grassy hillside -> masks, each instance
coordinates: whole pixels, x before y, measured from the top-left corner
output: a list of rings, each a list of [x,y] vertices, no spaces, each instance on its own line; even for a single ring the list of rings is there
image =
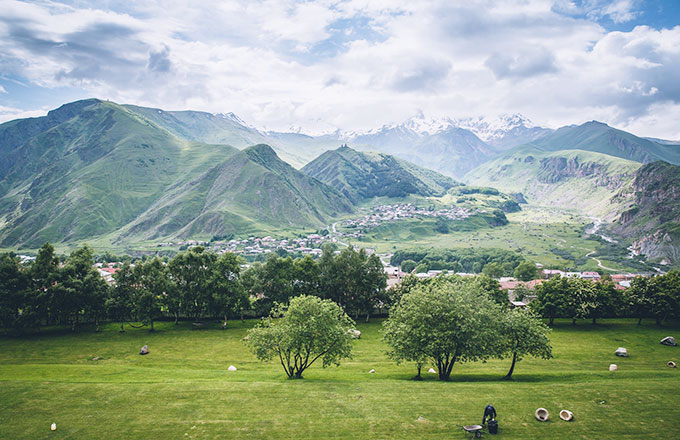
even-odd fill
[[[472,184],[495,187],[509,193],[521,193],[529,203],[541,205],[575,209],[592,216],[611,218],[618,214],[618,204],[613,198],[619,189],[631,182],[635,171],[641,166],[639,163],[603,154],[584,151],[570,150],[547,152],[529,147],[524,147],[509,152],[492,161],[483,164],[466,175],[465,181]]]
[[[213,328],[192,331],[189,323],[159,323],[153,335],[145,329],[129,329],[122,335],[113,323],[98,333],[86,331],[77,335],[56,330],[22,338],[0,337],[0,438],[99,438],[103,436],[110,439],[317,438],[353,439],[357,438],[424,439],[467,438],[460,425],[479,423],[485,405],[492,403],[498,412],[499,436],[506,439],[680,438],[680,409],[676,406],[680,370],[665,367],[668,360],[678,361],[679,348],[659,345],[660,338],[678,332],[678,327],[637,326],[633,320],[605,320],[596,327],[580,321],[577,326],[559,320],[550,336],[555,359],[546,361],[527,357],[517,364],[513,381],[500,380],[509,367],[510,359],[455,364],[450,382],[441,382],[425,372],[425,381],[412,381],[416,367],[410,363],[396,365],[385,357],[386,346],[381,342],[380,321],[357,324],[363,336],[353,344],[354,358],[329,369],[313,364],[302,381],[287,380],[278,362],[260,363],[245,348],[241,340],[254,321],[230,323],[228,330]],[[548,423],[537,422],[533,414],[537,407],[547,408],[552,416]],[[572,410],[576,419],[569,423],[558,419],[560,409]],[[618,346],[626,347],[631,357],[619,358],[613,354]],[[150,355],[139,356],[139,348],[148,343]],[[608,372],[609,363],[617,363],[620,371]],[[238,372],[227,372],[229,364],[238,367]],[[48,431],[54,421],[58,430]]]
[[[204,144],[181,139],[146,116],[116,104],[97,100],[86,100],[64,106],[45,117],[0,124],[0,138],[7,140],[1,145],[3,158],[0,174],[0,247],[39,247],[44,241],[73,242],[108,235],[130,241],[173,236],[196,236],[235,231],[248,232],[286,226],[320,226],[331,216],[351,212],[350,203],[336,191],[297,171],[279,159],[270,147],[260,146],[241,152],[231,146]]]
[[[386,154],[356,151],[346,146],[334,150],[325,152],[301,169],[302,172],[319,180],[331,186],[342,193],[355,203],[361,202],[376,197],[404,197],[411,194],[426,196],[442,196],[448,189],[460,184],[450,178]]]
[[[680,164],[680,145],[670,145],[660,144],[611,127],[605,124],[596,121],[592,121],[578,126],[569,126],[561,128],[553,133],[527,144],[528,145],[544,151],[575,150],[580,150],[596,152],[634,161],[644,163],[661,160],[676,164]]]

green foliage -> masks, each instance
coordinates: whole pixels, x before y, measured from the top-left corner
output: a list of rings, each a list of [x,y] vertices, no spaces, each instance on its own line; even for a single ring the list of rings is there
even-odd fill
[[[323,300],[315,296],[301,295],[290,300],[290,304],[286,306],[279,304],[272,312],[270,318],[263,320],[259,326],[250,330],[246,339],[247,344],[259,360],[266,361],[278,358],[288,377],[292,379],[301,379],[305,370],[320,358],[324,367],[340,364],[341,359],[351,358],[352,342],[354,323],[337,304],[329,300]]]
[[[421,249],[402,249],[395,251],[391,259],[391,264],[397,266],[406,260],[411,260],[418,264],[423,263],[428,269],[437,270],[441,270],[445,269],[455,272],[459,272],[478,273],[482,272],[483,267],[492,262],[500,264],[505,268],[513,270],[523,259],[520,255],[514,252],[506,250],[489,248],[489,249],[480,248],[466,249],[444,249],[425,248]]]
[[[441,380],[448,380],[455,362],[462,362],[483,360],[499,355],[503,349],[500,335],[501,309],[483,293],[457,278],[438,278],[428,283],[419,285],[401,297],[400,301],[390,311],[390,316],[383,326],[383,339],[390,347],[387,353],[389,357],[397,361],[414,361],[421,364],[426,358],[435,364]]]
[[[514,276],[521,281],[529,281],[535,279],[538,271],[536,266],[534,262],[528,261],[524,261],[517,266],[514,271]]]
[[[406,273],[412,273],[415,268],[417,264],[415,261],[411,260],[405,260],[401,262],[401,270]]]
[[[506,314],[503,321],[502,329],[502,333],[506,343],[506,353],[512,356],[512,363],[509,371],[505,377],[507,379],[511,379],[516,363],[525,356],[529,355],[546,359],[552,358],[552,348],[548,336],[550,329],[539,319],[533,316],[530,311],[519,309],[513,309]]]
[[[492,262],[485,265],[482,271],[483,274],[488,276],[492,278],[499,278],[503,276],[505,271],[503,267],[500,263]]]

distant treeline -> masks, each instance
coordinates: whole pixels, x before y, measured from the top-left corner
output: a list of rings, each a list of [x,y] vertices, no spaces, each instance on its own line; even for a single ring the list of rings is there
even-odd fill
[[[256,263],[244,269],[244,260],[232,253],[216,254],[198,246],[179,253],[171,259],[150,258],[138,259],[133,265],[128,258],[122,262],[113,276],[116,284],[108,285],[94,266],[95,258],[91,249],[85,246],[75,251],[63,262],[56,256],[52,244],[46,243],[39,251],[35,261],[23,265],[15,255],[0,254],[0,327],[20,331],[50,325],[68,325],[74,330],[82,323],[98,324],[105,319],[120,322],[122,332],[126,323],[141,322],[153,328],[153,322],[160,319],[190,319],[196,322],[209,318],[218,318],[226,321],[229,317],[266,316],[276,302],[286,304],[291,297],[306,294],[334,300],[349,314],[370,316],[376,308],[384,307],[388,300],[385,294],[386,276],[378,257],[350,247],[338,253],[329,245],[317,261],[309,256],[300,259],[284,258],[272,252],[263,263]]]
[[[525,259],[520,255],[511,251],[499,249],[432,249],[418,249],[396,250],[390,261],[393,266],[401,266],[403,271],[410,272],[417,267],[419,272],[430,270],[447,270],[453,272],[480,273],[487,264],[495,263],[501,266],[504,275],[512,275],[517,267]]]

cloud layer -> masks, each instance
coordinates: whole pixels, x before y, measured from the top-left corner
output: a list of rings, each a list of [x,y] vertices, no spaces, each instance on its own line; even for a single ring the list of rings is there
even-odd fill
[[[607,28],[606,23],[619,24],[644,19],[644,11],[636,0],[597,1],[525,0],[452,2],[448,1],[362,0],[301,2],[260,0],[202,1],[199,9],[180,1],[106,2],[108,9],[98,9],[97,4],[4,1],[0,22],[0,119],[36,112],[22,101],[22,93],[29,94],[32,87],[47,93],[54,88],[72,88],[90,96],[169,109],[191,109],[218,112],[233,111],[253,125],[282,130],[294,125],[320,131],[331,128],[363,129],[405,119],[416,112],[457,117],[521,112],[539,124],[553,127],[595,119],[644,135],[680,139],[680,83],[676,78],[680,68],[680,26],[657,29],[652,24],[634,26],[624,31]],[[11,91],[2,78],[20,80],[25,88]]]

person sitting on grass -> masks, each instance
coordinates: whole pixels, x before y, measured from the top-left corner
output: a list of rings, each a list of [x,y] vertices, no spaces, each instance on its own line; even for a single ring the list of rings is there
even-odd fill
[[[485,425],[488,417],[488,420],[492,420],[496,418],[496,413],[495,408],[491,405],[490,404],[485,407],[483,418],[482,425]]]

